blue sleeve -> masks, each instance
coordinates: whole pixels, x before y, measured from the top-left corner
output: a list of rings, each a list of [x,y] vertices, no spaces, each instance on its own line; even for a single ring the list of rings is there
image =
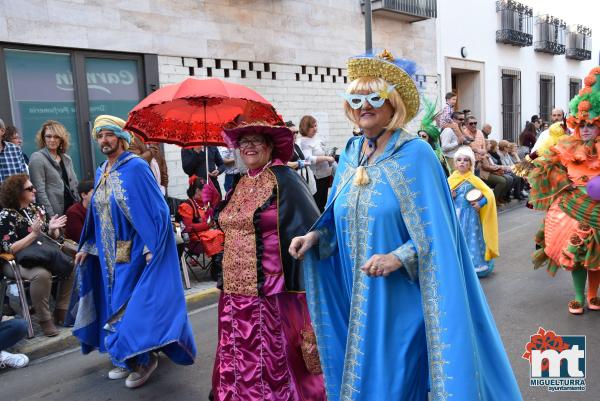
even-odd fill
[[[334,225],[330,225],[329,227],[325,226],[320,227],[314,230],[318,232],[319,236],[318,250],[320,259],[324,259],[330,257],[337,249],[337,238],[336,238]]]
[[[409,276],[412,281],[417,281],[418,277],[418,256],[417,251],[412,240],[409,240],[391,252],[402,264]]]
[[[482,199],[478,202],[480,207],[480,208],[486,205],[488,202],[486,197],[482,197]]]

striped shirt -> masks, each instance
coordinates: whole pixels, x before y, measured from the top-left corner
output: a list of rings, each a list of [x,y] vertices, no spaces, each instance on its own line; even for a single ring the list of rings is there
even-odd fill
[[[10,176],[21,173],[27,173],[27,167],[20,147],[12,143],[3,141],[4,149],[0,153],[0,183],[4,182]]]

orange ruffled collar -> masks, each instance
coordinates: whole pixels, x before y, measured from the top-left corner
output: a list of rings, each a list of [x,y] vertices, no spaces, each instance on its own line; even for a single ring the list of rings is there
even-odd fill
[[[564,165],[569,164],[584,165],[588,168],[594,170],[600,170],[600,137],[597,137],[595,141],[590,143],[586,143],[582,141],[578,134],[562,137],[553,149],[558,156],[560,161]]]

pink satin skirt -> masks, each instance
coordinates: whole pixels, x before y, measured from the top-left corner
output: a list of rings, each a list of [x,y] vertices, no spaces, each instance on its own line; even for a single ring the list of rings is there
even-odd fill
[[[309,373],[303,360],[301,348],[302,339],[300,331],[311,324],[304,294],[296,293],[284,293],[259,297],[222,293],[219,302],[218,313],[219,317],[218,340],[213,377],[213,388],[215,400],[222,401],[317,401],[326,400],[323,378],[321,374],[316,375]]]

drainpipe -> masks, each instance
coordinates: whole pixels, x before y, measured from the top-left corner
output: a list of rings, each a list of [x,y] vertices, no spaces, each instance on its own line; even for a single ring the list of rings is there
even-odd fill
[[[371,0],[365,0],[365,41],[366,53],[372,53],[372,13]]]

